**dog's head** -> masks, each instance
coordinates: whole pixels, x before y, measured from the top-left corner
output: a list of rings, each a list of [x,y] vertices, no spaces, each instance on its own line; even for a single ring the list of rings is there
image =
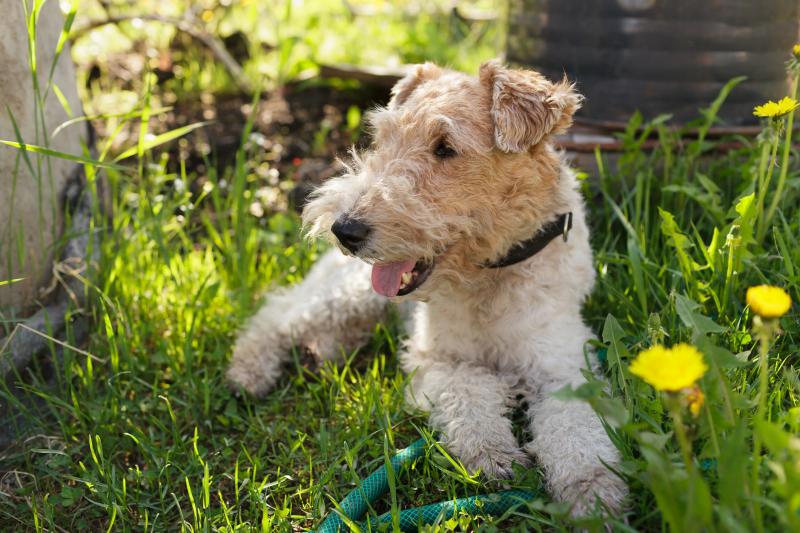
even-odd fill
[[[421,65],[394,86],[389,106],[371,111],[367,118],[373,134],[373,144],[367,152],[355,155],[346,173],[325,183],[314,193],[312,201],[306,206],[302,217],[310,235],[326,235],[345,251],[373,264],[372,281],[374,290],[389,297],[414,293],[415,297],[426,297],[442,280],[468,282],[471,274],[505,253],[514,243],[529,236],[551,214],[561,162],[547,142],[550,135],[567,129],[582,99],[567,81],[553,83],[534,71],[509,69],[494,61],[482,65],[477,78],[428,64]]]

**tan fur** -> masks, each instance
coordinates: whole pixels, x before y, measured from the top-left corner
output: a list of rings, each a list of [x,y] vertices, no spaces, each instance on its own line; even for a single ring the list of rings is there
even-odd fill
[[[355,157],[350,173],[359,187],[349,186],[346,194],[352,198],[351,214],[367,220],[383,234],[362,257],[388,261],[411,257],[437,259],[436,275],[443,280],[474,285],[478,291],[496,272],[483,269],[482,264],[502,256],[512,244],[530,236],[559,205],[565,205],[554,184],[560,174],[561,159],[548,145],[535,143],[558,126],[568,123],[580,100],[569,85],[551,84],[535,72],[502,70],[494,62],[483,65],[480,80],[425,64],[398,85],[394,102],[388,107],[371,112],[367,117],[374,135],[374,150]],[[338,194],[328,195],[335,187],[322,187],[305,212],[304,220],[311,221],[311,234],[328,235],[334,212],[326,210],[330,202],[338,201]],[[526,141],[530,150],[506,150],[509,133],[498,134],[492,117],[502,116],[503,123],[514,122],[513,112],[517,123],[539,124],[548,130],[530,130]],[[525,95],[522,105],[508,104],[515,92],[509,92],[502,80],[530,80],[538,92]],[[441,136],[448,139],[461,156],[440,162],[430,153]],[[536,111],[543,116],[529,116]]]
[[[433,63],[426,63],[415,67],[412,73],[404,78],[393,87],[391,91],[392,97],[387,107],[394,108],[405,102],[413,91],[424,81],[433,79],[437,77],[442,73],[442,69]]]
[[[548,135],[565,131],[572,124],[572,116],[580,106],[582,99],[574,90],[574,86],[565,79],[558,83],[552,83],[537,72],[526,70],[511,70],[504,68],[499,62],[493,61],[485,64],[481,67],[479,76],[482,83],[490,87],[492,92],[492,116],[497,146],[502,150],[509,152],[522,152],[537,144]]]
[[[431,424],[440,431],[450,450],[469,466],[493,476],[508,476],[513,462],[526,463],[529,454],[541,461],[554,497],[572,503],[574,514],[586,513],[596,496],[612,508],[618,508],[625,493],[624,483],[603,465],[617,466],[620,458],[597,417],[585,403],[556,401],[550,394],[561,387],[583,383],[584,349],[592,334],[582,321],[579,308],[593,286],[594,272],[583,203],[575,176],[549,141],[551,135],[568,127],[582,99],[566,80],[554,84],[534,71],[508,69],[495,61],[483,65],[477,78],[425,64],[397,84],[390,104],[367,115],[375,142],[365,153],[354,153],[347,172],[323,185],[305,209],[304,220],[309,235],[326,237],[337,244],[329,228],[343,215],[365,222],[372,231],[355,259],[334,250],[324,257],[304,282],[290,290],[292,307],[285,294],[270,298],[236,343],[229,378],[251,392],[263,393],[273,385],[291,343],[330,347],[334,340],[352,346],[354,317],[373,322],[379,320],[387,300],[370,289],[370,263],[427,259],[436,263],[428,280],[403,300],[415,301],[401,360],[404,369],[413,375],[408,400],[431,412]],[[570,211],[575,219],[568,243],[557,238],[533,258],[503,269],[485,267],[560,214]],[[506,411],[517,392],[526,395],[533,440],[522,448],[514,437]],[[434,152],[443,139],[457,154],[442,160]]]

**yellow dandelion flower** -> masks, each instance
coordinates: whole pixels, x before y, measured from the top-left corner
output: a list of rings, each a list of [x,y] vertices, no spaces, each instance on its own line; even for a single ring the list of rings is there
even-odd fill
[[[797,58],[800,58],[800,43],[793,45],[792,51],[793,55]]]
[[[746,302],[755,313],[763,318],[777,318],[787,313],[791,307],[792,302],[788,293],[781,288],[768,285],[761,285],[748,288],[746,295]]]
[[[790,97],[785,97],[777,102],[771,101],[771,100],[764,104],[754,108],[753,115],[763,118],[778,118],[792,111],[800,105],[796,100]]]
[[[701,353],[693,346],[681,342],[670,349],[660,345],[656,345],[640,353],[629,367],[631,373],[638,376],[658,390],[674,392],[691,386],[707,372],[708,368],[704,361]]]

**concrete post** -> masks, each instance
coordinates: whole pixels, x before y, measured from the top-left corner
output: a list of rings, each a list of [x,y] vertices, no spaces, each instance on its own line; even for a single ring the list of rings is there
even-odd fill
[[[48,281],[54,260],[58,259],[60,251],[58,244],[63,234],[62,194],[70,176],[75,174],[76,164],[59,158],[21,152],[14,148],[0,145],[0,317],[20,316],[36,309],[41,289]],[[46,0],[39,14],[36,35],[36,62],[39,91],[35,91],[31,69],[26,16],[23,1],[32,9],[34,0],[0,0],[0,65],[3,71],[0,77],[0,139],[17,141],[18,134],[25,143],[49,147],[54,150],[77,155],[81,153],[81,143],[86,139],[86,125],[81,123],[71,126],[53,136],[54,129],[70,118],[56,95],[56,90],[51,87],[45,98],[49,75],[64,22],[58,1]],[[63,95],[74,117],[82,114],[76,86],[75,74],[69,51],[69,43],[66,43],[53,72],[52,83]],[[18,278],[23,278],[11,284],[2,282]],[[44,98],[43,105],[37,99]],[[18,129],[15,133],[14,121]]]

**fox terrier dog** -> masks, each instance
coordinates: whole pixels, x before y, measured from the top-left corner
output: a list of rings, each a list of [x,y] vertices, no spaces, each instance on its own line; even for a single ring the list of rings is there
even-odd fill
[[[393,88],[389,104],[368,114],[374,144],[364,153],[356,154],[344,174],[317,188],[302,217],[309,236],[326,236],[337,246],[322,257],[299,285],[272,294],[237,339],[228,376],[234,385],[258,396],[267,393],[275,384],[293,346],[303,346],[322,359],[333,359],[364,344],[391,302],[409,302],[407,337],[399,360],[411,377],[407,400],[425,410],[448,447],[468,467],[492,477],[510,477],[515,462],[525,466],[532,455],[543,468],[552,497],[571,504],[574,516],[587,513],[598,499],[612,509],[619,509],[627,490],[624,482],[608,468],[618,466],[620,457],[595,412],[584,402],[559,400],[551,394],[564,386],[584,383],[585,345],[593,336],[581,317],[581,305],[593,286],[595,276],[583,201],[573,172],[551,142],[551,135],[567,130],[582,98],[566,80],[554,84],[535,71],[511,69],[494,60],[481,66],[478,78],[429,64],[419,65]],[[526,401],[532,441],[520,446],[507,413],[520,393]]]

